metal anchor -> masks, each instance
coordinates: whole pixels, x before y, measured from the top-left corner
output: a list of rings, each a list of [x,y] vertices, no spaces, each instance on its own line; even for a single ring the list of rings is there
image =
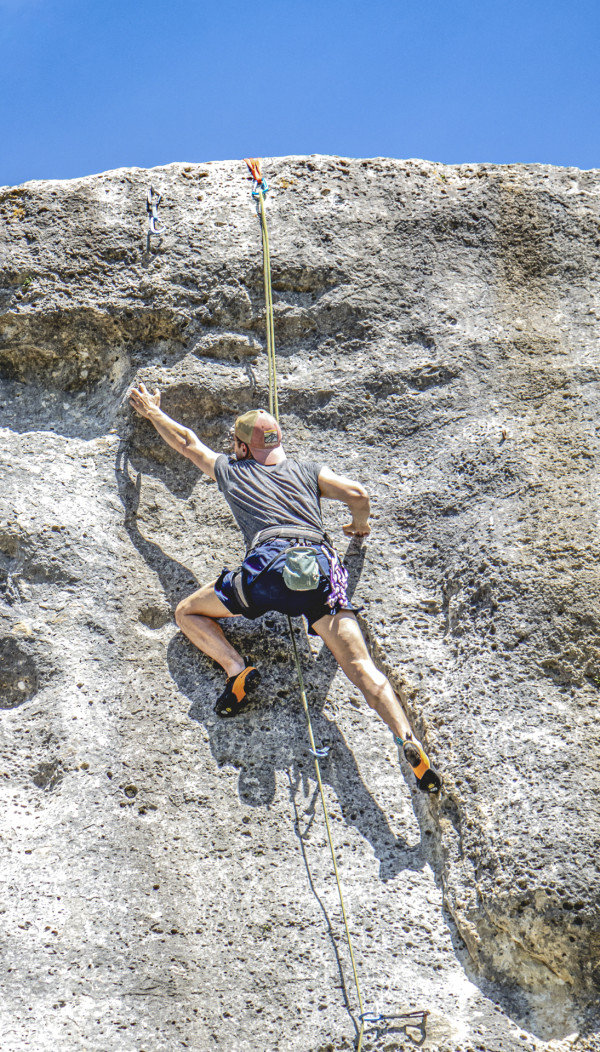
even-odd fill
[[[146,210],[148,214],[148,236],[153,235],[161,236],[166,230],[165,225],[161,223],[161,227],[157,228],[158,218],[158,208],[162,199],[162,194],[154,189],[151,185],[147,195]]]

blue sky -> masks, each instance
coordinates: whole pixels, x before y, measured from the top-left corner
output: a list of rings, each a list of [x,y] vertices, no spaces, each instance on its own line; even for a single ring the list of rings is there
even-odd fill
[[[420,157],[439,162],[537,162],[600,168],[600,5],[597,0],[429,0],[290,0],[212,0],[103,0],[0,0],[1,185],[33,178],[69,178],[116,167],[289,154],[332,153],[350,156]]]

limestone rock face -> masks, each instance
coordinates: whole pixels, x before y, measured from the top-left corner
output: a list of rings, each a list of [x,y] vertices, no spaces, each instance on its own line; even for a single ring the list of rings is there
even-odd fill
[[[422,799],[409,772],[399,770],[391,736],[313,639],[298,634],[318,740],[332,745],[323,769],[366,1009],[398,1018],[368,1028],[365,1049],[427,1047],[445,1052],[555,1048],[598,1049],[600,786],[598,513],[600,173],[538,166],[441,166],[419,161],[292,157],[266,161],[281,414],[287,454],[321,460],[366,484],[373,498],[373,533],[362,547],[344,540],[342,506],[326,505],[325,520],[347,562],[371,651],[405,696],[412,720],[446,779],[440,800]],[[285,621],[277,615],[228,625],[233,641],[264,670],[260,697],[238,720],[219,721],[212,711],[223,675],[180,635],[171,616],[180,598],[243,557],[241,538],[216,486],[175,454],[128,408],[127,388],[139,380],[163,390],[163,408],[223,451],[235,414],[267,402],[260,228],[243,162],[122,170],[68,182],[34,182],[0,191],[0,687],[4,952],[0,1033],[6,1050],[317,1050],[353,1048],[357,1007]],[[163,192],[164,236],[146,239],[145,197],[151,182]],[[421,1009],[430,1013],[420,1029],[401,1013]]]

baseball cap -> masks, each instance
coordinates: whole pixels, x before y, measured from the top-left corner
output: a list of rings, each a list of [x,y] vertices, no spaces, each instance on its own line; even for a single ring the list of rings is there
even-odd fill
[[[239,441],[243,442],[249,446],[253,456],[259,463],[268,465],[276,462],[276,458],[271,457],[272,452],[281,445],[282,435],[278,422],[273,416],[262,409],[249,411],[238,417],[235,423],[234,432]]]

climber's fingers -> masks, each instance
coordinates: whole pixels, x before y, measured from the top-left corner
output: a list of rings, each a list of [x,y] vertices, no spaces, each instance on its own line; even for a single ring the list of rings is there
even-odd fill
[[[366,525],[359,527],[355,526],[354,523],[350,523],[343,526],[343,531],[346,536],[350,537],[354,536],[359,537],[365,537],[369,535],[371,531],[370,526]]]
[[[138,388],[133,387],[129,394],[129,401],[133,408],[141,415],[146,416],[151,409],[160,406],[160,392],[158,387],[152,395],[141,381]]]
[[[138,409],[143,403],[143,396],[141,390],[137,390],[136,388],[132,388],[129,394],[129,401],[133,408]]]

